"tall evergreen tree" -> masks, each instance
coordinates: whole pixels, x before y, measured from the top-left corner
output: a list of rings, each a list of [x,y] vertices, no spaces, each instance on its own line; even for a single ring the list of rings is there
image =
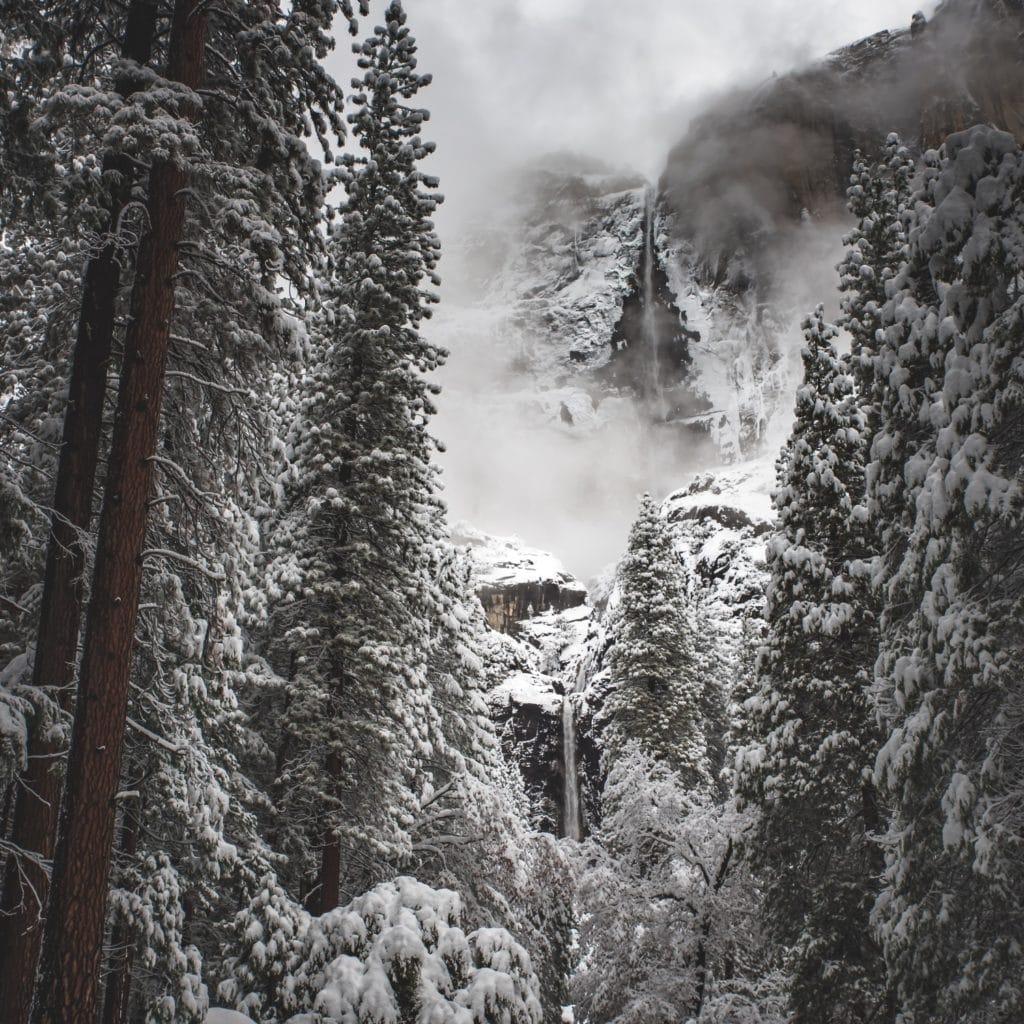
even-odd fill
[[[910,212],[911,187],[916,165],[897,134],[889,134],[879,163],[870,166],[858,150],[847,192],[847,206],[858,223],[843,241],[847,247],[844,258],[838,267],[841,290],[844,294],[839,325],[851,335],[851,368],[860,390],[861,407],[866,411],[869,437],[877,429],[881,391],[875,371],[883,312],[896,276],[907,258],[905,222]]]
[[[614,630],[614,643],[608,655],[611,691],[603,712],[607,748],[613,759],[631,741],[678,773],[691,787],[703,786],[710,781],[704,725],[705,697],[693,635],[694,627],[682,569],[674,549],[671,532],[651,497],[645,494],[630,534],[627,552],[617,574],[621,593]]]
[[[906,1019],[941,1022],[1014,1020],[1024,1014],[1021,831],[1024,784],[1020,744],[1021,688],[1019,537],[1022,511],[1021,375],[1024,160],[1018,143],[1006,133],[980,127],[950,137],[930,165],[909,231],[910,261],[885,311],[886,330],[893,339],[889,380],[898,382],[902,403],[884,411],[873,476],[876,487],[895,478],[900,486],[881,491],[877,507],[890,510],[902,540],[885,581],[884,643],[878,665],[878,703],[891,733],[878,758],[878,776],[891,797],[895,813],[888,837],[885,887],[875,912]],[[902,480],[887,468],[888,445],[915,405],[918,411]],[[926,352],[930,373],[918,376]]]
[[[147,213],[151,224],[140,250],[102,513],[61,822],[55,856],[34,1019],[43,1024],[90,1020],[95,1016],[110,863],[125,730],[131,658],[139,599],[144,540],[174,298],[177,252],[183,233],[189,170],[169,154],[156,161],[150,177]],[[193,0],[180,0],[175,9],[168,61],[169,88],[183,126],[196,116],[194,95],[203,78],[207,17]]]
[[[326,911],[375,881],[383,868],[409,852],[417,763],[431,748],[428,666],[431,623],[442,602],[431,575],[436,549],[443,541],[428,427],[436,387],[425,379],[446,355],[422,336],[419,326],[437,297],[424,286],[433,281],[439,246],[430,219],[438,200],[435,181],[418,167],[434,148],[419,135],[427,113],[409,103],[431,78],[416,71],[416,47],[400,2],[388,6],[384,22],[356,51],[363,76],[354,80],[352,132],[361,152],[346,155],[343,179],[348,194],[330,238],[333,263],[323,308],[314,324],[313,350],[287,446],[286,504],[269,572],[275,603],[271,622],[284,643],[275,658],[289,677],[278,792],[289,813],[282,824],[297,872],[294,885]]]
[[[804,383],[798,392],[794,430],[778,464],[779,485],[774,497],[780,525],[769,544],[768,638],[759,663],[759,690],[743,706],[754,741],[741,755],[738,788],[744,799],[759,811],[749,843],[751,860],[763,874],[769,927],[779,945],[790,950],[794,1020],[801,1022],[866,1022],[884,1016],[887,998],[884,965],[868,924],[882,866],[872,836],[884,823],[870,775],[879,738],[868,699],[873,625],[867,580],[850,567],[871,555],[863,497],[866,436],[848,365],[837,356],[833,343],[836,333],[820,309],[805,322]]]
[[[13,996],[12,1015],[18,1021],[27,1020],[29,995],[41,936],[40,911],[46,900],[48,880],[37,859],[52,858],[61,793],[61,776],[53,762],[65,745],[59,716],[71,710],[86,566],[86,541],[90,523],[121,271],[117,226],[138,173],[125,153],[106,152],[99,171],[107,183],[97,218],[102,245],[86,262],[55,481],[31,684],[36,706],[31,719],[24,766],[16,791],[11,843],[30,855],[8,857],[0,907],[0,946],[8,950],[0,976],[0,991]],[[157,12],[155,2],[137,0],[129,5],[123,22],[122,69],[114,78],[114,93],[123,101],[144,84],[144,67],[153,49]],[[95,57],[94,25],[84,39],[72,41],[65,52],[73,66],[86,44]],[[30,51],[22,60],[30,69],[37,61],[54,58]],[[54,709],[39,700],[44,695],[55,703]]]
[[[260,389],[247,375],[266,353],[294,345],[296,332],[279,284],[283,277],[299,296],[309,293],[314,259],[322,247],[321,219],[325,182],[319,162],[306,150],[305,137],[315,136],[329,157],[342,128],[339,90],[319,63],[329,47],[334,6],[317,3],[257,7],[239,0],[211,12],[203,54],[211,56],[203,94],[204,117],[197,123],[187,118],[196,99],[149,72],[127,102],[117,102],[116,75],[96,73],[96,89],[82,91],[73,58],[62,63],[72,84],[59,77],[52,99],[41,106],[58,139],[128,160],[142,180],[136,197],[154,196],[166,171],[187,172],[190,182],[182,223],[180,245],[172,246],[173,268],[161,280],[174,282],[174,322],[166,342],[167,374],[160,381],[168,414],[158,420],[159,448],[145,470],[155,470],[154,495],[143,495],[146,574],[141,583],[150,594],[172,593],[188,605],[186,616],[207,624],[199,673],[187,668],[193,644],[178,645],[174,637],[190,633],[182,621],[164,620],[156,645],[160,672],[177,679],[181,667],[201,684],[179,691],[181,715],[155,716],[169,729],[131,729],[139,739],[173,751],[175,725],[204,718],[211,738],[219,726],[202,707],[201,693],[224,693],[221,682],[230,676],[206,656],[225,642],[231,652],[238,644],[228,605],[238,612],[239,590],[209,594],[211,579],[235,577],[249,541],[245,500],[230,500],[256,476],[248,464],[259,449],[259,424],[245,409]],[[74,187],[59,189],[65,173],[47,193],[70,224],[88,241],[87,202],[74,203]],[[135,270],[132,219],[119,218],[118,260]],[[110,19],[78,21],[67,30],[76,39],[94,30],[102,36],[122,17],[119,4]],[[149,709],[162,703],[133,685],[132,721],[153,723]],[[47,40],[69,25],[75,5],[54,4]],[[230,753],[219,740],[207,748],[218,764],[213,771],[234,775]],[[188,840],[180,833],[172,839],[174,814],[145,835],[163,834],[170,847]],[[95,46],[83,44],[90,71],[110,65]],[[136,311],[153,312],[140,296],[143,282],[135,277]],[[79,160],[85,172],[100,164],[86,155]],[[197,894],[179,886],[182,905]],[[161,803],[143,799],[152,816]],[[158,223],[140,224],[154,238]],[[136,636],[126,630],[128,654]],[[137,315],[128,334],[140,331]]]

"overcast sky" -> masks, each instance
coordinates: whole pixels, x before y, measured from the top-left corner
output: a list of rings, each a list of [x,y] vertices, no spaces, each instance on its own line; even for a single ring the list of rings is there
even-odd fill
[[[434,74],[434,82],[422,97],[434,115],[426,133],[440,146],[433,168],[455,203],[497,161],[506,165],[524,156],[565,149],[589,152],[656,177],[669,147],[682,135],[689,118],[716,92],[781,73],[879,29],[909,26],[912,14],[921,7],[930,14],[935,2],[916,0],[406,0],[410,27],[420,43],[421,68]],[[375,17],[384,5],[375,0]]]

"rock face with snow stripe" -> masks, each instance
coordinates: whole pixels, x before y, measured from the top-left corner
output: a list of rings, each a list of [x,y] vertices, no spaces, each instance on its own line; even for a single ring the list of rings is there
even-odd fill
[[[500,216],[474,231],[449,279],[461,280],[437,314],[432,331],[459,356],[448,377],[448,389],[464,391],[464,401],[485,403],[489,412],[522,427],[552,428],[566,434],[586,436],[600,430],[640,434],[641,443],[681,451],[706,445],[714,462],[756,450],[777,410],[787,407],[793,390],[783,369],[781,336],[796,314],[776,314],[747,291],[700,280],[698,261],[673,231],[673,211],[650,183],[581,162],[560,160],[524,172],[516,198]]]
[[[600,754],[578,718],[586,699],[576,691],[585,686],[592,644],[599,631],[592,607],[585,605],[563,611],[552,611],[520,622],[515,636],[488,631],[485,660],[492,687],[487,694],[491,715],[497,725],[506,757],[519,767],[526,786],[535,820],[545,829],[559,835],[585,835],[588,822],[596,818],[587,780],[598,777]],[[572,784],[577,800],[567,799],[567,780]]]
[[[609,341],[625,300],[634,284],[634,272],[640,260],[646,191],[645,179],[631,172],[618,173],[584,157],[549,157],[522,171],[513,189],[511,203],[496,220],[490,210],[488,220],[474,230],[455,272],[466,278],[466,287],[490,317],[489,331],[506,349],[508,366],[539,374],[551,385],[580,368],[605,364],[611,355]]]
[[[453,538],[458,545],[467,547],[474,570],[474,585],[490,626],[503,634],[519,631],[521,623],[546,612],[579,608],[586,603],[587,589],[566,571],[559,561],[550,554],[528,547],[515,538],[494,538],[461,523],[454,529]]]

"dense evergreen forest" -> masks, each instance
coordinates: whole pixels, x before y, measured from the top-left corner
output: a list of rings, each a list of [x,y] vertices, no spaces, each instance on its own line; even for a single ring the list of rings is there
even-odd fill
[[[921,153],[892,134],[856,157],[847,195],[853,225],[839,269],[840,317],[808,310],[792,432],[779,457],[763,593],[724,631],[701,577],[680,554],[672,516],[645,495],[588,648],[601,761],[584,830],[575,779],[561,838],[553,834],[486,698],[507,660],[478,596],[470,557],[449,528],[432,425],[446,353],[427,328],[439,298],[438,182],[423,166],[432,152],[414,29],[431,11],[335,0],[1,0],[0,34],[0,1016],[5,1024],[560,1024],[1017,1024],[1024,1019],[1024,510],[1024,151],[1011,133],[978,124]],[[324,67],[348,27],[358,74],[344,91]]]

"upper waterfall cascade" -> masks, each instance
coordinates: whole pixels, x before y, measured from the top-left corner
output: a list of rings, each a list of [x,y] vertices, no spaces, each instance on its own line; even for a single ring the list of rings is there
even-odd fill
[[[659,420],[664,420],[667,415],[662,378],[660,351],[660,334],[656,309],[657,298],[654,281],[654,265],[655,261],[654,244],[656,196],[653,188],[648,188],[646,196],[643,235],[644,242],[643,257],[643,277],[642,294],[643,312],[642,325],[643,341],[650,353],[651,378],[654,416]]]

